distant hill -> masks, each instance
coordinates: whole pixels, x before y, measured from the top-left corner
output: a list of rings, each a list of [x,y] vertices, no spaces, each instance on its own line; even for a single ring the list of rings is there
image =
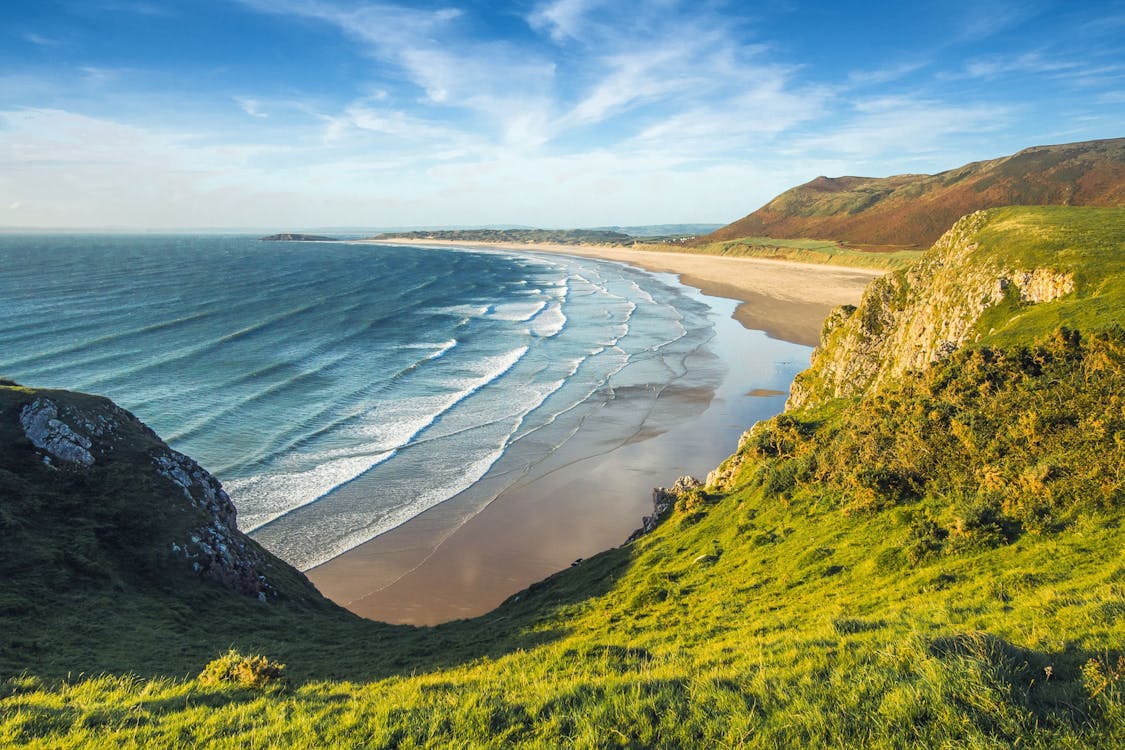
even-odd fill
[[[880,178],[846,176],[834,178],[821,177],[782,193],[757,211],[696,241],[699,245],[748,237],[798,238],[832,240],[863,247],[924,249],[934,242],[962,216],[981,209],[1010,205],[1125,206],[1125,138],[1033,147],[1010,156],[970,164],[934,175],[909,174]]]
[[[682,223],[678,224],[665,224],[626,226],[611,226],[595,227],[596,230],[605,230],[619,232],[638,238],[696,235],[704,235],[722,228],[723,224],[711,223]]]
[[[392,232],[380,234],[373,238],[380,240],[402,239],[477,242],[575,244],[632,245],[635,241],[632,236],[619,232],[603,230],[576,229],[570,230],[535,229],[471,229],[467,230],[424,230],[404,232]]]
[[[325,236],[309,234],[289,233],[281,233],[258,238],[263,241],[315,241],[319,242],[334,241],[338,241],[337,238]]]

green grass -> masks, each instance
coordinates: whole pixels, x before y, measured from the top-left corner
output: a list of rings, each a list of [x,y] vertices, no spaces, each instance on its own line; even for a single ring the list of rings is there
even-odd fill
[[[982,323],[982,330],[995,329],[985,342],[1008,345],[1035,336],[1041,336],[1062,326],[1088,330],[1106,321],[1125,322],[1125,209],[1107,208],[1044,206],[1040,207],[993,209],[990,220],[981,232],[974,260],[1000,256],[1019,269],[1049,268],[1074,275],[1078,292],[1053,302],[1020,308],[1011,304],[993,309]]]
[[[702,519],[688,525],[677,515],[617,564],[622,579],[605,595],[571,603],[553,603],[553,585],[536,593],[538,616],[521,627],[553,637],[539,647],[472,659],[444,669],[417,667],[418,674],[350,681],[298,680],[288,690],[260,692],[178,679],[76,678],[46,685],[27,678],[8,681],[0,708],[0,742],[47,747],[147,746],[403,746],[541,747],[860,746],[901,747],[948,743],[984,747],[1116,746],[1125,737],[1117,659],[1124,634],[1120,612],[1125,575],[1119,556],[1120,525],[1090,518],[1065,537],[1023,540],[1004,548],[895,567],[893,554],[903,534],[894,517],[854,518],[765,500],[758,492],[743,491],[718,501]],[[1108,690],[1082,673],[1091,660],[1114,681]],[[655,588],[666,593],[637,607],[637,596]],[[809,560],[808,549],[826,551]]]
[[[737,257],[759,258],[817,264],[822,264],[891,270],[908,266],[921,256],[921,251],[888,249],[884,251],[873,251],[845,246],[839,242],[808,239],[788,239],[765,237],[748,237],[736,240],[711,243],[699,246],[685,245],[650,245],[638,246],[639,249]]]
[[[267,606],[199,582],[170,591],[157,580],[127,577],[98,582],[62,564],[63,578],[9,567],[0,605],[0,746],[66,747],[824,747],[1115,748],[1125,745],[1125,563],[1121,543],[1125,513],[1125,339],[1110,289],[1108,306],[1083,309],[1079,331],[1047,331],[1031,307],[997,339],[859,398],[826,402],[761,423],[726,464],[723,485],[684,499],[654,532],[539,583],[486,616],[428,629],[369,623],[297,594]],[[1011,247],[1037,266],[1058,261],[1094,288],[1121,272],[1115,246],[1064,239],[1061,250],[1037,259],[1038,245],[1020,240]],[[3,538],[35,540],[38,566],[61,552],[49,533],[9,513]],[[1119,231],[1094,214],[1043,214],[1030,224],[1036,232],[1074,217],[1109,236]],[[277,663],[284,663],[284,679],[254,679]],[[998,243],[989,257],[1009,252],[1000,233],[981,241]],[[19,478],[0,474],[9,493]]]

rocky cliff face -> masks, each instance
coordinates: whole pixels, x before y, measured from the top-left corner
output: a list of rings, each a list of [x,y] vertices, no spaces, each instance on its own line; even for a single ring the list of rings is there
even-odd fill
[[[236,508],[217,480],[193,460],[171,449],[135,417],[107,400],[60,392],[4,387],[5,413],[15,415],[19,430],[38,458],[39,468],[18,465],[18,451],[1,468],[26,476],[33,471],[53,473],[58,479],[84,487],[91,513],[108,512],[99,499],[101,486],[115,487],[121,475],[142,500],[139,506],[112,511],[121,515],[151,514],[173,520],[161,528],[156,537],[129,540],[138,546],[161,544],[165,562],[187,567],[198,577],[216,582],[242,595],[266,601],[277,592],[266,574],[265,553],[238,530]],[[133,492],[115,492],[114,501]]]
[[[791,388],[787,408],[799,407],[828,398],[858,395],[888,378],[923,368],[987,334],[979,324],[985,311],[1003,302],[1030,304],[1052,301],[1076,290],[1073,275],[1046,267],[1025,267],[1001,257],[978,257],[978,234],[992,219],[993,211],[980,211],[961,218],[914,267],[876,279],[867,290],[859,306],[838,308],[827,320],[809,369],[797,376]]]

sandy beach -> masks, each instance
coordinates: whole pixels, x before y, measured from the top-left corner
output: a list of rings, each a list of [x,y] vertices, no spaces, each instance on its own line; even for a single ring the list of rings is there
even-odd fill
[[[715,352],[699,359],[697,367],[725,367],[730,374],[716,391],[667,388],[641,430],[624,443],[615,438],[621,431],[588,424],[538,469],[501,486],[493,498],[487,485],[473,488],[307,573],[328,597],[362,616],[389,622],[426,625],[485,613],[511,595],[582,558],[622,543],[651,509],[651,487],[671,484],[682,472],[703,476],[735,448],[738,434],[754,421],[781,410],[789,377],[807,365],[808,347],[816,342],[823,319],[835,305],[858,302],[864,287],[878,273],[865,270],[754,259],[741,259],[594,246],[486,245],[503,249],[563,253],[630,263],[651,271],[677,274],[683,284],[701,290],[724,315],[716,324]],[[627,397],[614,402],[597,420],[603,426],[625,418],[632,407]],[[415,244],[469,246],[474,243],[421,241]]]
[[[402,244],[494,248],[506,250],[560,253],[627,263],[650,271],[677,274],[681,283],[700,289],[704,294],[738,300],[742,303],[736,309],[734,317],[748,329],[764,331],[775,338],[812,346],[817,343],[822,323],[831,309],[842,304],[856,304],[869,281],[886,271],[785,261],[645,250],[614,246],[467,242],[432,240],[396,240],[366,240],[374,244]]]

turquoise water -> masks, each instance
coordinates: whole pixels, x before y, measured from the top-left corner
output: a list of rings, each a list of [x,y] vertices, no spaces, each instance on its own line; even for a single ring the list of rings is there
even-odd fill
[[[104,394],[135,413],[170,443],[216,474],[235,498],[242,528],[301,569],[319,564],[473,485],[505,454],[535,457],[555,451],[608,403],[628,392],[634,417],[617,427],[625,439],[642,425],[647,407],[670,382],[684,388],[714,388],[725,376],[721,367],[686,367],[715,334],[711,311],[696,295],[663,278],[621,265],[565,256],[343,243],[267,243],[245,236],[0,235],[0,374],[32,386],[65,388]]]

